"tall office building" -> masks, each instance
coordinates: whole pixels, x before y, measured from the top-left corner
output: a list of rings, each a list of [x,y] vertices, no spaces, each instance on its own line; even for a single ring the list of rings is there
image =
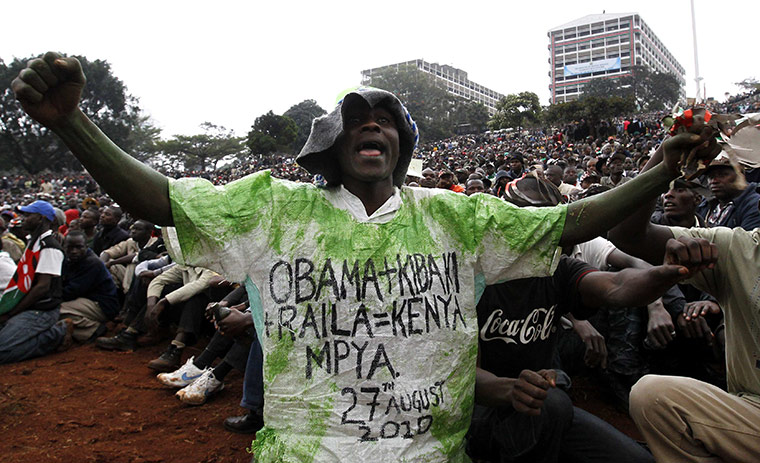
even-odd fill
[[[496,111],[496,105],[500,99],[504,98],[504,95],[471,81],[468,78],[467,72],[447,65],[440,65],[436,63],[429,63],[421,59],[417,59],[409,61],[398,63],[370,69],[362,71],[362,84],[368,84],[371,80],[372,75],[380,73],[389,69],[397,69],[408,66],[415,67],[420,71],[431,75],[445,83],[447,90],[451,93],[459,97],[479,102],[485,105],[492,117]]]
[[[632,65],[644,65],[657,72],[666,72],[675,75],[683,88],[685,81],[683,68],[638,14],[634,13],[600,14],[589,15],[552,29],[547,33],[550,39],[549,50],[551,104],[576,100],[583,92],[583,87],[589,80],[604,78],[618,78],[630,74]]]

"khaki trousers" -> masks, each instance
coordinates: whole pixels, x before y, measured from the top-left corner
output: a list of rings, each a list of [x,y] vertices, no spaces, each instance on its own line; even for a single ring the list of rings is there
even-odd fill
[[[760,403],[730,394],[712,385],[690,378],[671,376],[646,375],[636,383],[630,392],[630,414],[645,438],[657,461],[661,463],[689,462],[712,463],[722,462],[755,463],[760,461]]]
[[[113,280],[116,287],[126,294],[130,287],[134,277],[135,264],[122,265],[122,264],[111,265],[109,269]]]
[[[60,318],[71,318],[74,324],[73,338],[79,342],[85,342],[94,334],[100,324],[107,321],[107,318],[99,306],[97,302],[91,300],[86,298],[78,298],[73,300],[62,302],[60,310]]]

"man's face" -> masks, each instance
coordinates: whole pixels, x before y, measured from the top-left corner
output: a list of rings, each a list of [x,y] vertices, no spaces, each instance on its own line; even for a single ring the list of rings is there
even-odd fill
[[[453,174],[444,172],[439,175],[438,188],[449,189],[454,185],[454,178]]]
[[[523,168],[523,164],[518,160],[517,159],[513,159],[509,161],[510,165],[512,171],[517,172],[521,172]]]
[[[692,190],[685,188],[672,188],[663,195],[663,206],[665,217],[680,218],[694,216],[697,205],[697,197]]]
[[[544,174],[546,179],[555,185],[559,187],[562,181],[562,169],[557,166],[551,166],[546,169]]]
[[[623,173],[623,161],[619,159],[616,158],[609,163],[609,171],[611,175],[619,175]]]
[[[73,262],[77,262],[82,260],[86,256],[87,249],[84,238],[78,234],[73,236],[66,236],[64,243],[64,251],[68,259]]]
[[[114,226],[118,224],[119,218],[116,212],[112,208],[106,207],[102,214],[101,213],[100,223],[105,226]]]
[[[485,191],[485,188],[482,180],[476,179],[472,179],[467,182],[465,192],[467,196],[469,196],[475,193],[481,193]]]
[[[577,183],[577,169],[576,169],[572,167],[569,167],[565,169],[563,179],[564,182],[569,184],[574,185]]]
[[[734,185],[737,178],[736,172],[729,166],[713,168],[708,174],[708,185],[711,192],[719,201],[727,201],[732,199],[737,196],[739,192]]]
[[[437,180],[434,174],[430,176],[424,176],[420,180],[420,186],[426,188],[435,188],[437,184]]]
[[[338,155],[338,159],[344,184],[353,182],[372,183],[392,181],[392,176],[399,158],[399,135],[393,118],[390,112],[383,108],[370,108],[366,105],[355,104],[346,111],[344,122],[344,130]]]
[[[150,239],[151,231],[150,227],[145,222],[141,221],[137,221],[131,226],[130,231],[130,237],[135,241],[139,243],[143,243]]]
[[[35,213],[26,213],[22,212],[21,214],[23,219],[21,227],[24,232],[29,233],[33,232],[42,222],[42,215]]]
[[[88,229],[98,224],[98,218],[94,212],[88,210],[83,212],[79,220],[80,222],[80,226],[84,229]]]

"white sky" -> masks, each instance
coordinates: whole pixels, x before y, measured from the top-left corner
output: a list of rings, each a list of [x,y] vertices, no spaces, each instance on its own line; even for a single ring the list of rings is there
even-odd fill
[[[689,0],[640,0],[636,2],[531,0],[414,2],[410,0],[381,2],[317,1],[190,1],[134,0],[130,2],[37,0],[26,7],[3,8],[8,17],[0,30],[0,57],[7,62],[52,50],[110,61],[114,73],[126,84],[130,93],[140,99],[140,105],[164,131],[162,136],[197,133],[204,120],[236,130],[237,135],[245,135],[256,117],[270,110],[280,114],[303,99],[313,98],[329,112],[341,90],[360,84],[362,69],[418,58],[465,69],[470,79],[504,94],[533,90],[545,105],[549,100],[548,30],[588,14],[637,12],[687,71],[686,95],[695,95],[691,18]],[[739,90],[733,83],[760,74],[755,37],[760,16],[760,0],[722,2],[696,0],[700,74],[707,86],[707,95],[723,101],[725,92],[735,93]]]

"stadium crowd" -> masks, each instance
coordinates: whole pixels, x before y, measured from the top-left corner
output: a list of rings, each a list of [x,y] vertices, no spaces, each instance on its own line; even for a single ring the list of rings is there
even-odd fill
[[[468,438],[468,454],[489,461],[556,461],[560,456],[578,461],[601,461],[614,454],[617,461],[655,461],[649,451],[594,416],[572,406],[567,393],[572,375],[589,374],[609,390],[621,409],[629,409],[640,426],[647,422],[641,381],[656,381],[651,374],[693,378],[734,393],[736,388],[726,376],[726,359],[738,347],[727,342],[726,303],[720,292],[674,280],[657,261],[645,261],[628,239],[615,240],[615,236],[627,236],[626,228],[648,229],[632,218],[611,231],[614,244],[604,236],[566,247],[553,276],[523,278],[487,286],[478,304],[479,349],[474,412]],[[229,281],[213,270],[171,261],[164,238],[177,232],[123,212],[87,173],[75,172],[3,177],[0,185],[2,249],[0,256],[0,286],[7,288],[0,302],[0,363],[15,362],[89,342],[108,350],[128,351],[159,344],[165,345],[164,353],[146,365],[157,374],[157,381],[178,389],[177,398],[190,405],[203,405],[224,387],[225,376],[234,368],[245,372],[242,415],[224,420],[229,432],[254,433],[264,426],[263,358],[244,281]],[[521,208],[569,204],[624,185],[660,161],[659,150],[668,134],[660,122],[664,114],[639,114],[591,126],[584,120],[553,129],[504,130],[461,136],[419,144],[403,182],[412,187],[450,190],[458,195],[490,194]],[[647,217],[652,224],[691,228],[737,227],[749,231],[760,226],[756,170],[738,171],[724,158],[717,157],[698,181],[675,180]],[[293,159],[269,155],[249,165],[236,165],[214,172],[164,171],[171,178],[200,176],[219,186],[267,168],[275,178],[306,183],[314,177]],[[757,111],[760,106],[759,92],[730,98],[714,111]],[[540,342],[519,344],[520,323],[540,331]],[[746,449],[727,449],[736,454],[760,454],[758,434],[746,436]],[[509,404],[494,399],[502,377],[511,379]],[[697,454],[714,452],[704,449],[704,435],[689,436]],[[643,431],[657,458],[673,457],[651,442],[653,431]],[[186,359],[185,347],[205,342],[202,354]],[[25,257],[36,264],[23,272],[18,264]],[[535,432],[531,438],[520,435],[527,428]],[[745,389],[750,396],[760,385]],[[547,319],[537,323],[539,312]]]

